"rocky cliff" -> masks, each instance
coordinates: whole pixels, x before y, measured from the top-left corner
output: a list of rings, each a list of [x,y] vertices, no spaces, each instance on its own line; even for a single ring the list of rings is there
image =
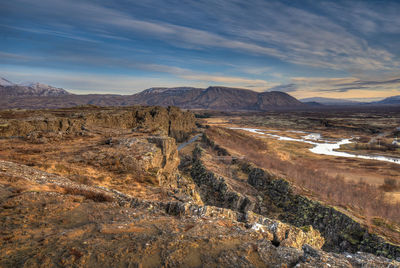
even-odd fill
[[[354,252],[362,251],[394,259],[400,259],[400,246],[388,242],[380,236],[370,233],[368,229],[347,215],[334,208],[300,195],[295,194],[289,182],[273,175],[243,160],[231,158],[230,169],[234,164],[246,176],[248,180],[232,180],[219,176],[205,168],[202,159],[202,149],[198,146],[193,153],[193,164],[190,169],[193,179],[199,187],[200,193],[205,203],[227,208],[241,212],[254,212],[267,217],[278,219],[286,223],[302,228],[311,225],[326,239],[322,249],[333,252]],[[205,135],[203,141],[206,147],[210,147],[217,155],[221,155],[221,148]],[[245,187],[255,189],[244,194],[232,188],[239,183],[243,185],[241,189]],[[223,148],[224,155],[229,155]]]
[[[38,132],[45,134],[53,133],[76,134],[82,133],[88,129],[111,128],[135,131],[144,131],[150,133],[155,132],[161,135],[168,135],[175,138],[179,141],[183,139],[194,129],[195,125],[194,115],[189,112],[184,112],[174,107],[162,108],[164,107],[144,107],[135,106],[126,108],[103,108],[89,107],[85,108],[41,111],[5,111],[0,114],[0,136],[3,137],[32,135],[33,133]]]
[[[288,182],[282,179],[276,178],[263,170],[244,163],[244,168],[248,174],[248,183],[257,189],[278,207],[283,210],[279,217],[283,221],[299,227],[307,225],[311,225],[318,230],[319,230],[326,240],[323,248],[330,251],[339,252],[356,252],[360,251],[372,253],[390,258],[396,259],[400,258],[400,246],[386,242],[382,237],[369,233],[368,229],[348,216],[332,207],[324,205],[320,203],[299,195],[294,194],[292,188]]]

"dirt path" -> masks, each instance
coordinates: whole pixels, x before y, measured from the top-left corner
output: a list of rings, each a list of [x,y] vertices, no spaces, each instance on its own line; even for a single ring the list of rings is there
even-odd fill
[[[202,134],[198,134],[196,135],[192,138],[186,142],[183,143],[179,145],[177,149],[179,150],[177,151],[179,151],[189,145],[194,142],[201,136],[202,136]]]

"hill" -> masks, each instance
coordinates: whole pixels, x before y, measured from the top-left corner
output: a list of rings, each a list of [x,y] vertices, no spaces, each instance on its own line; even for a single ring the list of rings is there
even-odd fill
[[[326,105],[358,105],[363,103],[361,102],[359,102],[345,99],[333,98],[315,97],[310,97],[312,98],[308,98],[300,99],[301,102],[306,103],[310,103]]]
[[[209,87],[205,89],[197,88],[151,88],[132,96],[136,103],[143,105],[158,105],[165,106],[172,105],[188,109],[206,109],[227,111],[238,110],[267,110],[272,108],[302,106],[303,104],[292,96],[282,92],[263,92],[261,93],[245,89],[223,87]]]
[[[380,101],[375,102],[376,104],[393,105],[399,105],[400,103],[400,95],[396,96],[394,96],[386,98]]]

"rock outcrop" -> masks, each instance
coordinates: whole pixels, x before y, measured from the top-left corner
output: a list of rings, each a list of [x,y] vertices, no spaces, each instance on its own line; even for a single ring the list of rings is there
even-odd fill
[[[326,240],[323,249],[336,252],[356,252],[361,251],[396,259],[400,259],[400,246],[389,243],[382,238],[374,234],[369,233],[368,230],[359,223],[343,213],[334,208],[309,199],[300,195],[294,194],[289,182],[283,179],[276,178],[263,170],[244,163],[243,168],[248,174],[248,183],[254,187],[267,198],[277,207],[283,210],[279,217],[283,221],[298,227],[309,225],[320,231],[323,236]]]
[[[191,169],[191,176],[193,180],[197,185],[202,199],[205,204],[212,205],[220,207],[227,208],[241,212],[245,212],[253,209],[255,204],[246,196],[235,191],[226,183],[224,178],[217,176],[213,173],[206,170],[200,159],[194,158],[194,162]]]
[[[190,112],[184,112],[177,108],[173,107],[164,108],[162,107],[141,107],[136,106],[128,108],[117,108],[111,109],[90,107],[87,109],[69,109],[49,111],[32,111],[28,112],[20,111],[3,112],[0,121],[0,137],[21,136],[25,136],[34,133],[39,133],[43,136],[56,133],[67,134],[80,134],[99,128],[106,128],[123,129],[148,132],[152,133],[156,132],[162,135],[168,135],[180,141],[184,139],[192,132],[195,127],[195,122],[194,115]]]
[[[189,204],[174,202],[176,203],[168,203],[165,210],[170,214],[180,216],[210,217],[215,218],[228,219],[246,223],[248,227],[260,233],[263,237],[268,239],[276,246],[291,247],[301,249],[306,243],[314,248],[320,249],[324,243],[324,239],[320,236],[319,232],[314,230],[311,226],[302,229],[291,226],[278,221],[266,218],[251,212],[246,213],[242,213],[228,209],[211,206],[200,206]]]
[[[233,164],[237,165],[247,177],[248,186],[256,190],[253,196],[245,195],[234,190],[226,178],[221,177],[206,169],[202,162],[202,149],[198,147],[193,151],[193,162],[191,166],[191,174],[194,181],[198,186],[201,196],[206,204],[229,209],[240,212],[245,212],[249,215],[256,213],[265,217],[277,219],[294,226],[307,229],[310,225],[326,239],[322,249],[332,252],[367,252],[393,259],[400,259],[400,246],[388,242],[380,236],[370,233],[367,228],[347,215],[334,208],[294,193],[289,182],[241,160],[233,160]],[[202,137],[204,144],[213,150],[215,154],[220,155],[221,150],[226,156],[227,152],[206,137]]]

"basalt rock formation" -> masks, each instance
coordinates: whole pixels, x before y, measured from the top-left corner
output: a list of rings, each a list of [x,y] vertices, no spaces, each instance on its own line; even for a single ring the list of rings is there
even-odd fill
[[[244,194],[239,193],[232,188],[233,182],[224,177],[218,176],[205,168],[202,162],[202,149],[198,146],[193,153],[193,163],[191,173],[194,181],[198,184],[201,196],[204,196],[205,204],[209,203],[239,211],[255,212],[264,216],[278,219],[286,223],[302,228],[311,225],[326,239],[322,249],[332,252],[365,252],[400,260],[400,246],[391,243],[376,234],[371,234],[368,229],[347,215],[334,208],[300,195],[295,194],[289,182],[276,176],[245,161],[233,159],[231,164],[237,165],[240,170],[247,176],[247,181],[241,184],[248,184],[255,192]],[[210,140],[204,135],[203,140],[204,144],[212,149],[219,155],[222,148]],[[225,155],[229,154],[226,150],[222,150]],[[216,200],[211,197],[216,196]]]
[[[326,240],[323,249],[336,252],[356,252],[360,251],[372,253],[390,258],[400,259],[400,246],[391,244],[375,234],[370,234],[367,229],[348,216],[332,207],[326,206],[302,196],[294,194],[289,183],[282,179],[275,178],[263,170],[249,165],[244,166],[249,175],[248,180],[249,184],[256,188],[261,193],[269,198],[275,205],[283,210],[279,217],[283,221],[298,226],[303,226],[310,225],[319,230]]]

